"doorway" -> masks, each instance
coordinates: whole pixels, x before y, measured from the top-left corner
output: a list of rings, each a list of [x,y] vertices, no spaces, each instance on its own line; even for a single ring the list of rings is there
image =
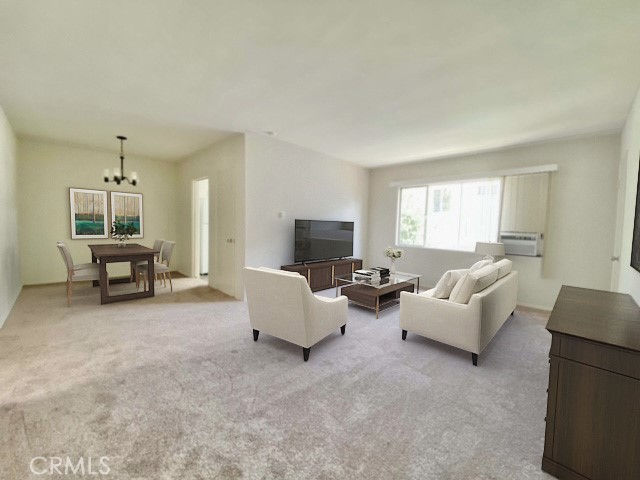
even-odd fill
[[[193,270],[195,278],[207,279],[209,272],[209,178],[203,178],[193,181],[194,228],[193,231]]]

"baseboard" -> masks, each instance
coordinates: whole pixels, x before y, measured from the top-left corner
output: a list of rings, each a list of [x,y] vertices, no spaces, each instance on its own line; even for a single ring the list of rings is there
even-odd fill
[[[551,312],[553,308],[551,308],[544,306],[534,304],[522,303],[518,303],[516,307],[523,307],[532,309],[539,310],[546,312]]]
[[[6,321],[6,320],[11,313],[22,291],[23,287],[22,284],[17,294],[14,299],[10,302],[10,306],[5,315],[4,314],[2,318],[0,318],[0,329],[1,329]]]

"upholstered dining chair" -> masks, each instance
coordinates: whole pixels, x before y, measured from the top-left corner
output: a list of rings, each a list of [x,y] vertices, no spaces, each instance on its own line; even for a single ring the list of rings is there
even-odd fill
[[[164,240],[160,255],[160,262],[154,262],[154,275],[163,275],[164,285],[166,288],[166,277],[168,274],[171,291],[172,291],[172,280],[170,268],[170,263],[174,247],[176,242]],[[140,264],[135,266],[136,276],[136,286],[139,290],[140,280],[142,276],[144,291],[147,287],[148,275],[148,265],[146,261]]]
[[[66,283],[67,299],[67,305],[71,306],[72,288],[73,282],[84,281],[90,281],[99,280],[99,265],[96,263],[92,263],[74,264],[73,260],[67,245],[63,242],[57,242],[57,248],[59,249],[67,270],[67,279]]]
[[[154,255],[154,262],[159,262],[161,261],[160,257],[163,245],[165,241],[164,239],[158,239],[154,241],[153,246],[153,250],[157,250],[159,251],[158,255]],[[135,266],[132,272],[131,281],[135,280],[136,271]],[[138,264],[137,265],[147,264],[147,261],[140,261],[136,263]],[[155,274],[157,280],[157,273],[156,275]]]

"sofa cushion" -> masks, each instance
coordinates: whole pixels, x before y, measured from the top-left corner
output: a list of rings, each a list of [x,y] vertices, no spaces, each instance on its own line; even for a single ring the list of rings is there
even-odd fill
[[[512,261],[508,259],[503,259],[493,264],[498,268],[498,279],[502,278],[508,274],[512,271]]]
[[[433,293],[433,297],[443,299],[449,298],[451,293],[453,289],[457,283],[465,274],[469,272],[469,269],[461,269],[457,270],[450,270],[444,273],[438,282]]]
[[[489,259],[485,260],[481,260],[473,264],[470,268],[470,272],[473,272],[493,263],[493,261]]]
[[[458,282],[452,290],[449,300],[456,303],[467,304],[473,294],[483,290],[492,284],[497,280],[498,272],[498,267],[491,264],[474,271],[470,272],[464,275]]]

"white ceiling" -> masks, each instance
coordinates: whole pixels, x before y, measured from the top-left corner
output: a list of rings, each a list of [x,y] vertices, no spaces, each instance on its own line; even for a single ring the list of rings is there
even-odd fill
[[[230,0],[226,1],[134,0],[1,0],[0,5],[0,103],[19,134],[118,150],[117,133],[130,136],[125,151],[165,159],[178,159],[237,131],[275,131],[280,139],[368,166],[430,158],[621,128],[640,82],[640,0],[413,0]]]

